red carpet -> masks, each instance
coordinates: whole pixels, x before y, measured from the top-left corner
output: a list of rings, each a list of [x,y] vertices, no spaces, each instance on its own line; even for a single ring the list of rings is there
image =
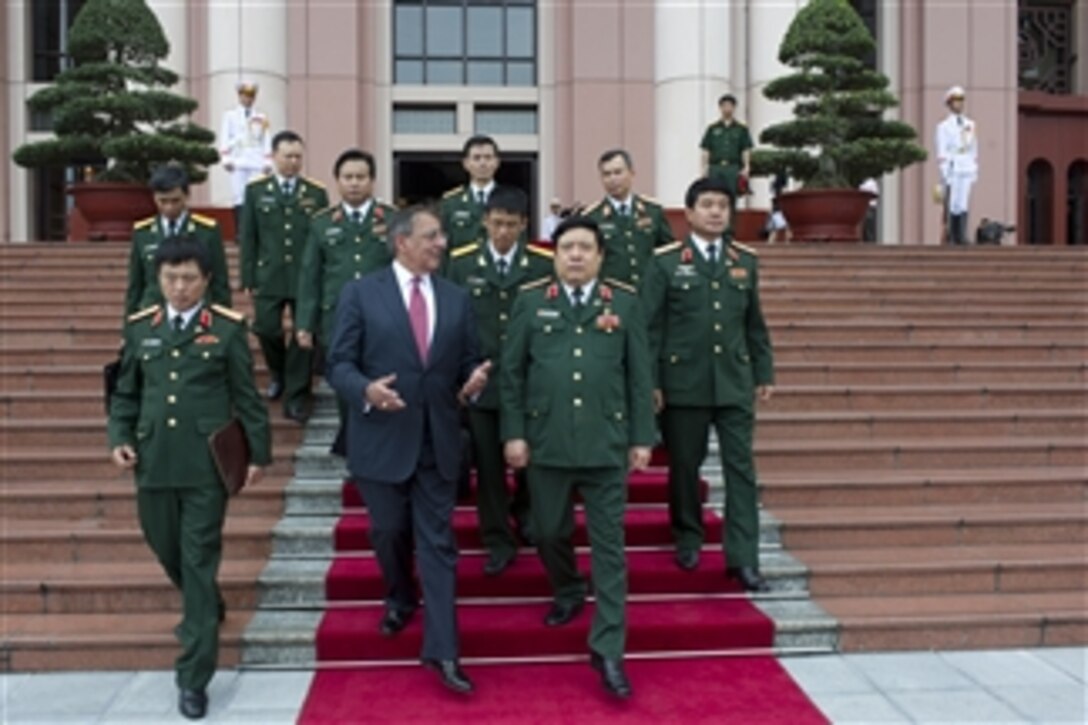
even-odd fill
[[[473,506],[461,506],[455,511],[454,528],[462,551],[458,582],[458,616],[463,657],[521,660],[511,664],[465,664],[480,691],[467,701],[450,695],[417,663],[422,634],[422,617],[417,616],[399,636],[385,639],[378,633],[383,588],[379,567],[369,551],[369,517],[352,485],[343,487],[344,511],[334,531],[335,558],[326,577],[326,595],[330,604],[317,630],[316,651],[318,662],[336,666],[317,672],[301,716],[301,723],[376,721],[585,722],[619,718],[626,722],[824,722],[823,718],[768,652],[774,641],[774,626],[724,574],[725,561],[719,547],[707,547],[698,571],[683,572],[674,565],[666,502],[666,472],[660,469],[632,476],[625,531],[629,554],[628,654],[653,654],[659,659],[627,661],[636,696],[625,705],[608,700],[584,658],[593,603],[570,626],[548,629],[542,624],[550,592],[541,564],[532,550],[523,550],[514,565],[498,578],[482,575],[484,561]],[[719,541],[720,521],[707,510],[708,543]],[[578,546],[586,546],[585,524],[579,511],[575,539]],[[589,552],[579,551],[579,567],[591,576]],[[539,658],[579,658],[578,662],[540,663]],[[752,656],[714,657],[723,650]]]

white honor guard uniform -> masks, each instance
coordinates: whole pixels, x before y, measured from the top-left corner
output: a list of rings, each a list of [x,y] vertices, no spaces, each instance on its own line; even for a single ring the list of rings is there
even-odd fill
[[[271,135],[269,117],[253,106],[247,107],[241,104],[224,114],[220,134],[219,151],[223,165],[232,165],[231,177],[234,207],[243,205],[246,186],[252,178],[271,168]],[[256,96],[257,84],[243,82],[236,85],[238,92]]]
[[[955,243],[967,243],[967,218],[971,188],[978,177],[978,138],[976,123],[964,115],[961,108],[960,114],[953,110],[936,128],[936,152],[942,186],[945,190],[945,199],[949,239]],[[962,87],[954,86],[947,91],[945,98],[946,104],[950,106],[953,100],[965,98]]]

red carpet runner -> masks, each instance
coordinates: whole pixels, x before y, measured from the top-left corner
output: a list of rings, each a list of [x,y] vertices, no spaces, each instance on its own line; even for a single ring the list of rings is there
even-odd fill
[[[463,658],[492,658],[518,661],[465,665],[478,690],[472,697],[462,698],[443,691],[434,675],[416,664],[423,627],[419,616],[396,638],[384,638],[378,633],[383,588],[378,564],[368,553],[368,517],[352,487],[343,489],[344,512],[334,531],[335,558],[326,580],[328,608],[317,631],[316,653],[320,665],[299,719],[303,724],[373,722],[574,723],[620,718],[625,722],[825,722],[824,718],[766,649],[773,645],[774,625],[723,575],[725,564],[719,548],[705,550],[699,571],[683,573],[672,562],[663,470],[631,475],[626,529],[629,567],[628,652],[631,657],[652,654],[654,660],[629,659],[627,670],[636,694],[628,703],[610,701],[586,661],[540,663],[539,658],[584,658],[592,607],[566,628],[546,628],[541,621],[548,606],[548,584],[533,551],[524,549],[515,564],[497,579],[482,575],[484,560],[472,507],[457,508],[454,525],[462,553],[459,565],[459,620]],[[714,656],[722,651],[752,650],[751,657]],[[708,530],[716,541],[720,525],[708,511]],[[580,517],[575,541],[583,547],[587,539]],[[579,555],[582,571],[589,570],[588,551]]]

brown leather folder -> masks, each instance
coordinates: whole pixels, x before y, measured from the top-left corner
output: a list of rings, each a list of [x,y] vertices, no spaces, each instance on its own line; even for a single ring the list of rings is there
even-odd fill
[[[251,458],[251,454],[245,432],[240,422],[235,418],[209,436],[209,447],[220,477],[229,496],[237,495],[244,487]]]

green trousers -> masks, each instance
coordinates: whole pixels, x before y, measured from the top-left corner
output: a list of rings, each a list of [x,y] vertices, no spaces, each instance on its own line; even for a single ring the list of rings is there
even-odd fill
[[[625,648],[626,628],[627,569],[624,548],[624,513],[627,493],[626,470],[622,468],[600,468],[588,469],[543,467],[530,464],[528,478],[532,508],[531,515],[538,553],[546,569],[556,603],[568,605],[583,601],[587,593],[587,585],[577,568],[573,540],[575,526],[572,496],[577,491],[584,501],[591,554],[593,588],[596,599],[595,613],[589,636],[589,649],[606,658],[621,658]]]
[[[518,522],[527,522],[530,515],[530,498],[524,470],[515,473],[516,487],[512,497],[507,486],[507,471],[500,434],[500,411],[471,407],[469,411],[469,423],[472,439],[477,475],[476,493],[478,517],[483,545],[491,554],[502,557],[513,555],[517,550],[517,543],[510,521],[511,514]]]
[[[699,493],[699,469],[707,454],[709,429],[713,425],[718,437],[725,480],[726,501],[722,540],[729,567],[759,567],[759,528],[758,495],[752,447],[754,419],[753,410],[736,407],[666,407],[661,418],[664,438],[669,454],[669,503],[672,533],[678,550],[696,550],[701,547],[705,537]]]
[[[180,489],[137,489],[138,517],[144,537],[168,576],[182,594],[183,618],[176,631],[182,650],[175,664],[177,686],[188,689],[204,689],[214,674],[217,664],[219,637],[219,615],[221,596],[217,582],[222,550],[222,530],[227,504],[226,491],[217,483],[211,485]]]
[[[284,387],[283,404],[285,410],[291,407],[308,404],[311,394],[313,351],[300,348],[293,336],[289,343],[285,343],[282,318],[285,307],[295,314],[296,300],[287,298],[263,297],[259,295],[254,298],[255,316],[252,330],[257,336],[267,365],[273,380],[282,380]]]

